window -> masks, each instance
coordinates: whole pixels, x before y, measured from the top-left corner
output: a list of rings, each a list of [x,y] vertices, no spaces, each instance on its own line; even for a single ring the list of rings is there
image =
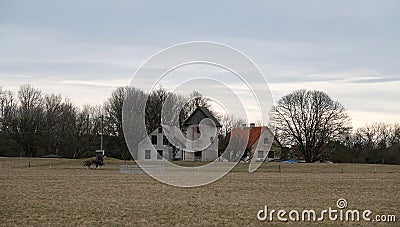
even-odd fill
[[[196,151],[194,154],[194,159],[192,160],[197,161],[201,161],[202,157],[202,151]]]
[[[163,155],[163,150],[157,150],[158,155],[157,156],[158,161],[159,160],[162,159]]]
[[[268,138],[264,138],[264,144],[268,144],[269,143],[269,139]]]
[[[275,156],[274,151],[269,151],[268,156],[268,158],[275,158]]]
[[[163,145],[168,145],[168,141],[169,142],[166,136],[163,136]]]
[[[258,151],[258,158],[264,158],[264,154],[263,153],[265,152],[261,151]]]
[[[152,145],[153,144],[157,144],[157,136],[155,135],[154,134],[151,138]]]
[[[211,144],[214,140],[214,137],[210,137],[210,142]]]
[[[145,159],[151,159],[151,151],[149,150],[145,150]]]
[[[162,127],[159,127],[158,129],[158,133],[162,133]]]
[[[196,132],[199,133],[200,133],[200,127],[196,126],[198,127],[195,127]]]

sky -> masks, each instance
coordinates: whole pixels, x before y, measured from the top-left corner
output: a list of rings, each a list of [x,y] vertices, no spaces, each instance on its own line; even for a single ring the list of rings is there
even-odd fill
[[[398,99],[400,95],[400,25],[400,2],[387,0],[305,1],[107,1],[14,1],[0,0],[0,87],[16,91],[21,84],[28,83],[46,93],[59,93],[78,105],[103,103],[116,87],[129,85],[134,73],[148,58],[161,50],[180,43],[199,40],[222,43],[236,48],[252,59],[265,76],[275,101],[294,90],[303,89],[323,90],[346,107],[355,128],[377,121],[400,122],[400,107]],[[208,87],[207,83],[199,81],[195,86]]]

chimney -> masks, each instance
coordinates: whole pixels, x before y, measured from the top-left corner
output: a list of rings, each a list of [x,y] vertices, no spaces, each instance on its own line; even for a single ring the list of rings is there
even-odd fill
[[[241,126],[241,128],[245,128],[247,125],[244,123],[242,123]]]
[[[250,128],[251,128],[255,127],[255,123],[250,123]]]

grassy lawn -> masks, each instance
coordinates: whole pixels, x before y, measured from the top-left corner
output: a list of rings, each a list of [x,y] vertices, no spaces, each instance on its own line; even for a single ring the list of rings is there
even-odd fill
[[[146,175],[119,174],[119,165],[125,162],[106,158],[106,165],[98,169],[87,170],[82,165],[82,160],[23,158],[0,158],[0,225],[108,225],[116,226],[123,225],[145,226],[154,225],[195,226],[257,226],[270,224],[285,225],[309,225],[313,222],[279,222],[276,217],[273,222],[257,220],[257,212],[266,205],[271,209],[297,210],[312,209],[319,211],[331,207],[336,209],[336,202],[340,197],[347,200],[349,209],[370,210],[375,214],[394,214],[400,220],[400,166],[349,164],[293,164],[265,163],[256,173],[247,173],[247,164],[241,164],[223,178],[209,185],[193,188],[180,188],[166,185],[157,181]],[[331,222],[326,220],[321,224],[348,225],[346,224],[361,225],[378,224],[375,222],[352,222],[339,221]],[[391,225],[398,226],[399,220]],[[282,172],[277,172],[279,164]]]

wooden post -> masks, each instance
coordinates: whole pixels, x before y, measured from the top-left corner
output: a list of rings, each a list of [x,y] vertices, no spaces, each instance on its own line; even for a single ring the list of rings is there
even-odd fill
[[[377,173],[377,169],[375,165],[374,169],[374,173]]]
[[[281,167],[279,163],[278,168],[278,172],[281,172]]]
[[[344,170],[342,165],[341,172],[342,173],[344,173]]]
[[[28,167],[29,169],[31,166],[30,162],[29,160]]]

